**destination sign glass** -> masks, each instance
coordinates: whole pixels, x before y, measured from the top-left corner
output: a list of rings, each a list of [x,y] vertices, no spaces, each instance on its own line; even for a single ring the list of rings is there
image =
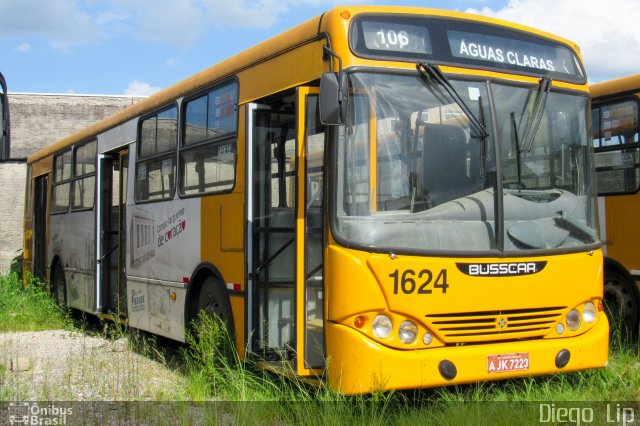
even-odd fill
[[[538,76],[545,76],[556,80],[580,83],[586,83],[586,77],[581,64],[574,52],[567,46],[550,39],[522,31],[491,24],[437,17],[413,17],[402,15],[365,14],[356,17],[350,27],[350,46],[353,53],[364,58],[415,62],[428,61],[439,64],[461,66]]]
[[[454,57],[486,62],[490,65],[498,66],[504,64],[519,68],[527,68],[547,72],[547,71],[574,75],[578,72],[574,54],[567,48],[560,45],[552,45],[529,42],[511,38],[499,37],[467,31],[459,31],[451,30],[447,32],[451,53]]]

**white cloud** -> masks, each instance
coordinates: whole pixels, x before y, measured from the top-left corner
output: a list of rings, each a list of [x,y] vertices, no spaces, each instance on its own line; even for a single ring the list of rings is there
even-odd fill
[[[180,46],[189,46],[206,33],[206,24],[203,10],[198,1],[151,0],[131,2],[138,9],[139,15],[137,21],[137,27],[141,36],[147,40]]]
[[[637,10],[629,0],[583,0],[579,2],[572,0],[510,0],[506,7],[495,11],[486,7],[480,10],[470,8],[467,12],[478,13],[534,27],[566,38],[578,44],[581,50],[590,81],[598,81],[640,72],[640,26],[637,22]]]
[[[128,13],[130,24],[136,27],[137,33],[141,38],[151,41],[180,46],[187,47],[206,34],[211,27],[269,28],[283,15],[290,12],[296,8],[303,8],[307,6],[320,6],[325,5],[329,8],[339,4],[362,3],[366,0],[184,0],[177,2],[173,0],[139,0],[135,2],[128,0],[110,0],[110,4],[125,12],[120,12],[119,17]]]
[[[22,53],[27,53],[31,50],[31,46],[30,44],[25,42],[16,47],[16,50]]]
[[[261,0],[257,1],[253,0],[201,0],[207,10],[209,22],[215,25],[222,26],[238,26],[248,28],[269,28],[283,15],[295,9],[301,9],[308,6],[320,6],[325,5],[328,9],[341,4],[360,4],[366,2],[362,0]]]
[[[157,92],[162,89],[158,87],[153,86],[148,83],[139,81],[135,80],[137,81],[130,82],[127,88],[124,92],[125,95],[132,96],[149,96]]]
[[[4,36],[27,35],[37,34],[46,38],[53,47],[65,50],[72,44],[93,43],[100,39],[93,18],[79,9],[75,0],[50,0],[46,1],[34,0],[5,0],[0,2],[0,37]]]
[[[0,36],[37,35],[44,37],[50,46],[63,52],[69,52],[78,44],[93,44],[108,38],[139,38],[143,40],[182,47],[188,47],[207,34],[208,30],[213,27],[270,28],[284,15],[311,6],[324,6],[328,9],[338,4],[362,3],[366,0],[150,0],[106,0],[98,1],[76,0],[0,0]]]

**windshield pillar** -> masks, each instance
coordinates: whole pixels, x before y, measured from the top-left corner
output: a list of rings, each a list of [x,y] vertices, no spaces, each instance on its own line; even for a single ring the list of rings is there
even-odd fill
[[[495,176],[490,179],[494,181],[494,205],[495,219],[494,223],[496,235],[495,236],[496,249],[500,252],[504,252],[504,209],[503,186],[502,174],[502,168],[500,158],[500,133],[498,130],[498,124],[495,103],[491,81],[487,81],[487,91],[490,110],[491,123],[494,145],[494,152],[496,153],[495,170]]]

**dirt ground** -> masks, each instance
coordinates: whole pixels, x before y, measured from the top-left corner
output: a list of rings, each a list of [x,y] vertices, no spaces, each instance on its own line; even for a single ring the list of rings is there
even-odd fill
[[[133,351],[126,336],[115,340],[67,330],[53,330],[49,331],[0,333],[0,401],[133,401],[180,399],[180,390],[184,380],[181,375],[151,357],[142,356],[139,350]]]

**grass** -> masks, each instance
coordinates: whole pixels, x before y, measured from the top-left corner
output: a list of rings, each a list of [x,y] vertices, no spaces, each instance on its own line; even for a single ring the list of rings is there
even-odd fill
[[[607,413],[606,402],[611,401],[635,402],[640,409],[640,354],[637,347],[613,341],[608,368],[571,373],[494,382],[480,382],[475,384],[423,390],[376,393],[363,396],[343,396],[322,387],[313,387],[299,380],[273,375],[250,362],[241,363],[228,349],[229,341],[215,321],[205,317],[199,319],[197,325],[198,334],[205,336],[202,340],[191,337],[183,355],[188,399],[199,400],[252,401],[251,405],[241,405],[230,411],[235,421],[249,424],[265,422],[279,424],[381,424],[529,424],[540,417],[541,404],[588,409],[595,407],[595,418],[602,420]]]
[[[70,329],[72,322],[67,311],[58,306],[47,289],[47,285],[35,279],[31,279],[29,285],[24,289],[22,279],[15,273],[0,278],[0,332],[13,331],[32,331],[52,329]]]
[[[613,339],[608,366],[602,369],[565,374],[413,391],[384,392],[361,396],[347,396],[264,370],[251,361],[241,362],[224,330],[211,317],[199,317],[186,345],[176,346],[142,332],[131,332],[119,324],[97,325],[98,332],[114,343],[126,336],[134,352],[114,361],[114,354],[103,348],[96,349],[87,343],[59,383],[47,383],[35,398],[59,400],[78,400],[78,382],[102,399],[174,401],[163,415],[169,423],[262,424],[357,425],[434,424],[529,424],[539,422],[541,404],[575,407],[596,407],[596,416],[606,412],[607,401],[624,401],[635,404],[637,417],[640,412],[640,354],[637,346],[625,344],[619,339]],[[65,312],[57,307],[40,283],[24,289],[16,276],[0,277],[0,331],[35,330],[78,327]],[[0,400],[24,399],[29,390],[22,385],[8,382],[11,373],[0,362]],[[147,420],[160,413],[153,409],[143,409],[136,420]],[[161,372],[168,375],[169,380],[160,380]]]

